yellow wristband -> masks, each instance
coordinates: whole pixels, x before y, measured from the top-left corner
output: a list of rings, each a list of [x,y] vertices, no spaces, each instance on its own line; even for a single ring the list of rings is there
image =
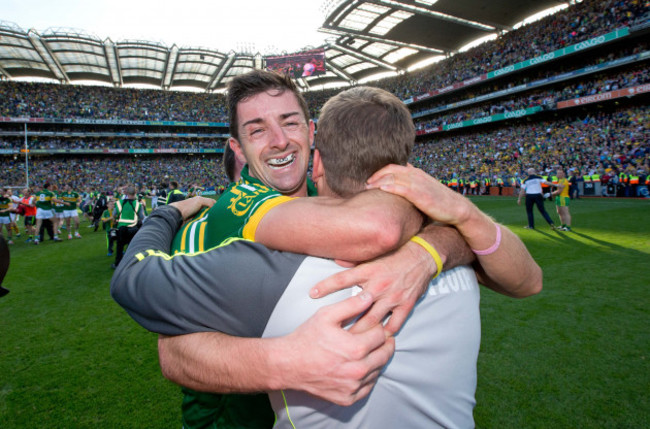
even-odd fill
[[[432,278],[432,280],[436,278],[443,270],[443,264],[440,256],[434,247],[430,245],[427,241],[418,236],[414,236],[409,240],[416,243],[423,247],[433,258],[435,262],[437,268],[437,272],[435,274]]]

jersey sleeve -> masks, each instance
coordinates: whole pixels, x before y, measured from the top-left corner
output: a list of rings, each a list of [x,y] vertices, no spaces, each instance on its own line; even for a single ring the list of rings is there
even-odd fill
[[[172,206],[156,209],[144,224],[129,246],[111,281],[111,295],[135,321],[150,331],[168,335],[176,335],[196,332],[217,331],[232,335],[251,337],[260,337],[275,305],[303,260],[303,255],[272,251],[259,244],[241,240],[194,255],[182,254],[169,256],[170,242],[181,222],[180,214]]]
[[[253,238],[257,226],[264,215],[272,208],[291,199],[270,188],[257,184],[241,183],[231,187],[220,197],[212,208],[199,214],[181,228],[174,239],[172,250],[173,254],[202,252],[219,245],[227,238],[236,237],[242,237]]]

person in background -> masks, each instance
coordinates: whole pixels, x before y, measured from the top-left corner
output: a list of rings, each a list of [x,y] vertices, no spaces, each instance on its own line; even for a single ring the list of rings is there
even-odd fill
[[[68,230],[68,238],[70,241],[73,237],[77,238],[81,238],[79,231],[79,219],[77,209],[78,204],[81,202],[81,197],[79,193],[73,190],[72,186],[68,184],[60,195],[65,205],[63,212],[67,230]]]
[[[51,186],[56,198],[52,203],[53,207],[54,217],[52,218],[53,226],[54,230],[56,234],[61,235],[61,229],[64,225],[64,217],[65,219],[64,211],[67,205],[63,199],[61,198],[62,194],[62,190],[59,189],[57,184]]]
[[[571,216],[569,211],[569,207],[570,195],[569,197],[570,184],[563,169],[558,169],[557,173],[558,181],[556,188],[550,195],[555,196],[555,202],[556,210],[562,224],[556,229],[564,231],[571,231]]]
[[[10,213],[13,210],[12,207],[13,204],[8,193],[8,189],[3,188],[0,196],[0,234],[1,236],[2,227],[4,226],[7,232],[7,244],[15,244],[12,240],[12,229],[11,227],[12,223]]]
[[[1,285],[7,272],[9,267],[10,259],[10,251],[6,241],[0,233],[0,297],[7,295],[10,291],[6,288]]]
[[[48,234],[53,241],[60,242],[61,240],[55,232],[52,219],[54,218],[53,206],[58,200],[53,192],[49,190],[50,186],[50,182],[46,182],[41,190],[35,193],[35,204],[37,209],[36,216],[36,224],[35,228],[38,235],[33,241],[35,245],[37,245],[44,240],[44,233],[47,229]]]
[[[25,231],[28,237],[26,241],[28,243],[33,241],[35,234],[36,212],[36,208],[34,198],[31,194],[31,190],[28,188],[24,188],[22,196],[19,203],[24,209],[24,221]]]
[[[576,167],[576,169],[574,169],[569,180],[570,185],[569,190],[569,195],[571,199],[578,199],[579,197],[578,178],[579,171]]]
[[[115,262],[111,267],[116,268],[121,261],[124,254],[124,249],[132,240],[144,220],[145,216],[144,207],[137,199],[136,190],[133,185],[128,185],[125,190],[126,197],[115,202],[115,209],[113,215],[114,220],[117,230],[117,244]]]
[[[115,202],[112,198],[108,202],[108,207],[103,213],[101,218],[103,230],[106,232],[107,252],[107,256],[112,256],[115,243],[117,240],[117,230],[114,226],[114,219],[113,214],[115,207]]]
[[[542,185],[545,184],[549,186],[552,184],[537,174],[534,168],[530,168],[527,170],[528,176],[523,183],[518,198],[518,204],[521,205],[521,200],[524,195],[526,196],[525,204],[528,221],[528,225],[523,228],[534,229],[534,225],[533,206],[537,206],[537,208],[549,225],[554,229],[555,225],[544,207],[544,200],[545,196],[542,193]]]
[[[224,170],[228,178],[231,183],[239,181],[241,177],[240,173],[246,163],[245,159],[241,159],[239,155],[234,152],[227,142],[224,147],[223,164]]]

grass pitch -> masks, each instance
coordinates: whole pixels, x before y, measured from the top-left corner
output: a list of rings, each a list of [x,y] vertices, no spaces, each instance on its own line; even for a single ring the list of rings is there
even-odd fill
[[[647,201],[603,199],[573,200],[571,204],[574,232],[553,232],[536,213],[536,231],[522,229],[526,222],[525,211],[512,197],[482,197],[474,199],[478,206],[515,231],[522,238],[544,271],[544,290],[537,296],[517,301],[483,289],[481,305],[483,328],[475,418],[478,428],[613,427],[617,428],[649,427],[650,405],[648,397],[650,336],[648,257],[650,253],[650,232]],[[11,249],[11,266],[3,284],[12,292],[0,300],[0,427],[5,428],[52,428],[180,427],[180,389],[162,378],[157,363],[156,336],[137,326],[109,297],[112,257],[106,257],[104,232],[93,232],[82,223],[82,239],[55,243],[47,241],[38,246],[25,244],[22,237]],[[546,210],[555,210],[549,202]]]

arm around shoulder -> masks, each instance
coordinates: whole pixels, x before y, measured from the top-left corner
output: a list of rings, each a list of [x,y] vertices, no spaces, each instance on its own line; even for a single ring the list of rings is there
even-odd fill
[[[278,250],[309,254],[315,256],[353,261],[361,261],[374,258],[398,247],[419,230],[422,222],[421,215],[403,198],[375,190],[360,193],[349,199],[318,197],[294,199],[271,209],[261,220],[254,235],[254,240]]]

